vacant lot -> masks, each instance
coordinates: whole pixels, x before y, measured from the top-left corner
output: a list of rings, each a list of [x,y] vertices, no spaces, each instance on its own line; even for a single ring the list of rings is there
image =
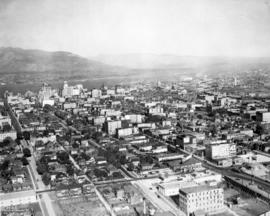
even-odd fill
[[[109,215],[104,207],[100,202],[98,199],[89,198],[85,197],[81,197],[79,198],[74,198],[56,201],[55,201],[54,205],[57,216],[105,216]]]

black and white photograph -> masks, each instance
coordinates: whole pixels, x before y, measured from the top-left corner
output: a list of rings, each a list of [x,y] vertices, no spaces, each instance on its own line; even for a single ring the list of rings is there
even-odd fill
[[[0,0],[0,216],[270,216],[270,0]]]

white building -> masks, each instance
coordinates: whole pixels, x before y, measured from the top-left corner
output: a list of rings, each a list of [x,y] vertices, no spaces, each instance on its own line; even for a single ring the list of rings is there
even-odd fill
[[[7,132],[1,133],[0,134],[0,142],[1,142],[7,138],[9,137],[13,139],[14,141],[17,137],[17,134],[15,130],[12,130]]]
[[[178,195],[179,191],[179,189],[191,187],[195,187],[201,185],[210,185],[208,184],[216,185],[221,182],[222,182],[222,175],[209,170],[204,171],[196,172],[195,172],[191,174],[187,174],[179,176],[170,176],[164,179],[158,186],[158,188],[159,192],[165,196],[173,196]]]
[[[118,128],[117,131],[117,137],[120,138],[128,136],[135,134],[138,134],[139,132],[138,128],[136,127],[131,127],[129,128]]]
[[[223,210],[224,208],[223,201],[224,203],[224,192],[222,188],[213,187],[206,185],[202,185],[204,186],[191,187],[187,188],[183,188],[179,190],[179,206],[182,211],[187,215],[189,215],[195,212],[196,211],[201,210],[205,212],[206,213],[212,213]]]
[[[151,114],[157,115],[162,114],[163,114],[164,111],[162,107],[160,106],[155,106],[157,107],[152,107],[148,108],[148,113]]]
[[[210,159],[217,159],[228,158],[236,155],[236,144],[234,143],[223,143],[219,144],[210,144],[206,145],[206,157]]]
[[[42,86],[41,90],[39,91],[38,98],[39,103],[43,106],[47,105],[46,104],[50,105],[54,105],[54,101],[53,99],[49,99],[53,96],[54,93],[51,87],[52,86],[50,86],[46,83],[45,82]]]
[[[2,116],[0,113],[0,128],[4,127],[2,126],[6,124],[12,125],[11,124],[11,120],[9,116]]]
[[[102,91],[98,89],[92,89],[91,94],[93,99],[94,98],[98,98],[102,96]]]
[[[105,122],[105,131],[110,135],[115,135],[116,133],[116,129],[120,128],[122,127],[122,123],[121,120],[118,120],[114,121],[109,121]]]
[[[63,104],[63,109],[75,109],[77,106],[78,105],[74,102],[67,102]]]
[[[96,125],[103,125],[103,124],[105,121],[106,120],[104,116],[98,116],[94,118],[93,119],[93,124]]]
[[[164,145],[165,146],[159,146],[154,149],[152,149],[152,153],[155,154],[165,153],[168,152],[168,147]]]
[[[260,122],[263,122],[270,123],[270,112],[256,112],[256,120]]]
[[[121,87],[117,86],[115,89],[116,94],[123,95],[125,94],[125,89]]]
[[[45,107],[43,106],[48,105],[53,106],[55,102],[53,99],[42,99],[41,102],[42,107]]]
[[[121,111],[116,110],[112,109],[101,109],[100,111],[100,115],[103,116],[121,116]]]
[[[68,85],[67,81],[65,81],[63,86],[62,93],[62,97],[68,98],[69,97],[75,96],[79,96],[82,90],[83,90],[83,86],[79,84],[80,85],[72,86],[68,86]]]
[[[131,123],[142,123],[143,117],[142,115],[136,114],[127,114],[126,116],[125,114],[125,119],[130,120]]]

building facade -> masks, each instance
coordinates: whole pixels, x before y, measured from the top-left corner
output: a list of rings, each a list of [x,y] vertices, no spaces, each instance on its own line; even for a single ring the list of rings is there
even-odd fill
[[[223,201],[224,203],[224,192],[222,188],[213,187],[206,185],[202,185],[204,186],[191,187],[187,188],[183,188],[179,190],[179,206],[182,211],[187,215],[189,216],[190,215],[196,211],[201,210],[205,212],[206,213],[212,213],[220,211],[224,208]]]

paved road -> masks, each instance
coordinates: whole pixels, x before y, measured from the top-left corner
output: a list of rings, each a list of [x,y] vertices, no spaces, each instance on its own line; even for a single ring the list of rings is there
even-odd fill
[[[173,215],[178,216],[183,216],[185,215],[173,202],[169,200],[165,197],[159,195],[155,187],[152,187],[152,186],[151,182],[147,184],[146,180],[139,180],[137,181],[132,183],[134,186],[138,188],[141,192],[157,209],[162,212],[171,212]]]
[[[145,197],[146,198],[160,211],[163,212],[170,212],[174,215],[179,216],[185,215],[184,213],[180,211],[180,210],[173,202],[169,200],[165,197],[159,196],[157,194],[157,189],[151,186],[152,181],[149,181],[147,185],[147,179],[159,179],[156,177],[138,178],[134,177],[129,171],[127,171],[122,165],[121,170],[124,175],[126,181],[130,181]],[[99,148],[105,149],[93,140],[91,138],[89,141],[94,145]]]
[[[22,143],[21,149],[22,151],[22,146],[29,148],[31,152],[31,157],[29,157],[29,164],[28,169],[32,183],[32,184],[36,193],[38,189],[45,190],[47,187],[44,185],[40,175],[37,173],[36,166],[36,162],[34,156],[34,152],[32,147],[27,141],[23,140],[21,140],[21,145]],[[49,216],[56,216],[54,209],[52,205],[52,201],[49,196],[48,193],[44,193],[42,197],[43,200],[45,204],[46,210],[42,208],[44,208],[38,195],[37,199],[40,205],[42,212],[43,215],[46,216],[45,212],[48,212]],[[22,132],[22,128],[17,118],[12,111],[10,106],[6,103],[7,109],[8,107],[10,117],[12,118],[13,124],[18,134]]]
[[[113,216],[117,216],[116,215],[112,208],[103,196],[94,185],[92,181],[90,180],[86,174],[86,172],[84,172],[81,168],[70,154],[69,153],[69,158],[75,167],[80,170],[83,171],[85,175],[85,178],[92,184],[93,184],[95,191],[98,197],[105,207],[108,212]],[[73,127],[71,128],[77,132],[80,132],[75,128]],[[66,151],[67,152],[63,146],[62,145],[62,150]],[[63,124],[65,123],[63,122],[62,122]]]

